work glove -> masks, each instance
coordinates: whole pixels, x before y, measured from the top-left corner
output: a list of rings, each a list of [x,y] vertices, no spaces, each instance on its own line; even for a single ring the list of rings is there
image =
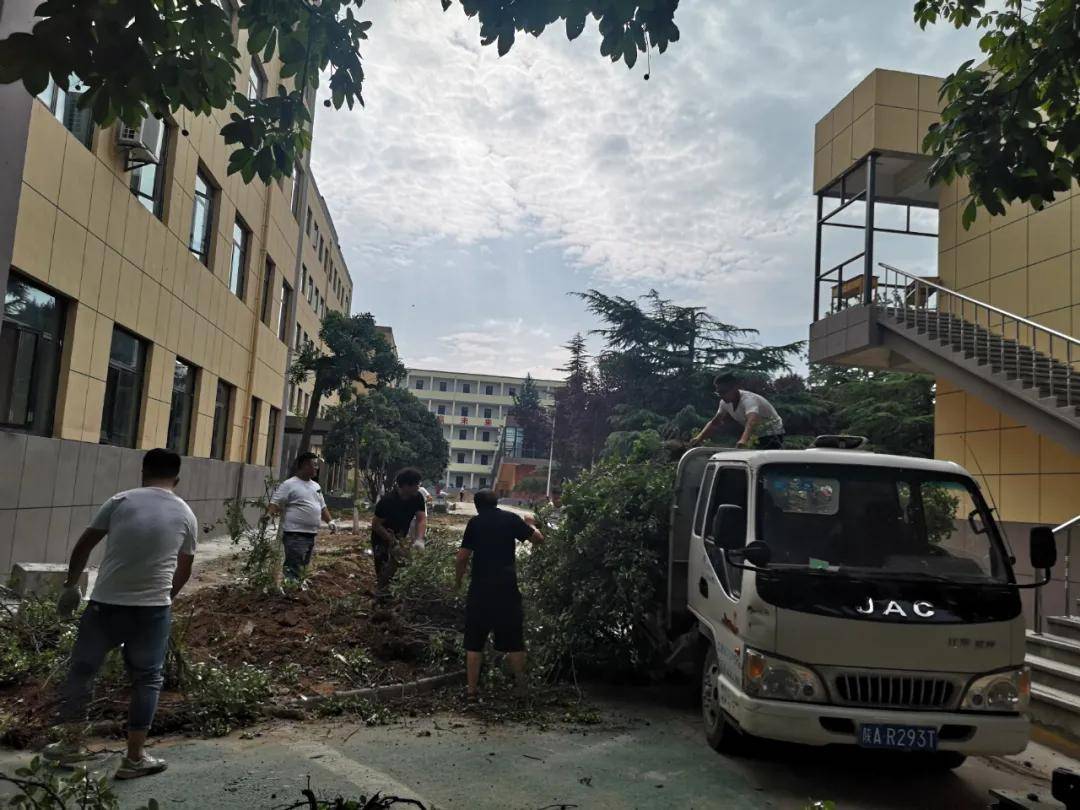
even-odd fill
[[[63,617],[70,617],[80,605],[82,598],[82,593],[78,585],[73,585],[64,587],[58,598],[56,608],[58,616]]]
[[[423,550],[425,546],[425,539],[423,536],[419,536],[414,540],[413,544],[413,548],[419,550]]]
[[[330,532],[333,534],[336,534],[338,530],[338,524],[335,518],[328,523]]]

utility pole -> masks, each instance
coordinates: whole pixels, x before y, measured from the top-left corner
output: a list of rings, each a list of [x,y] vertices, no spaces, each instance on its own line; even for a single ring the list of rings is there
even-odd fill
[[[555,431],[557,412],[557,401],[553,403],[552,416],[552,425],[549,456],[549,465],[547,473],[546,499],[550,504],[552,491],[552,480],[554,453]]]

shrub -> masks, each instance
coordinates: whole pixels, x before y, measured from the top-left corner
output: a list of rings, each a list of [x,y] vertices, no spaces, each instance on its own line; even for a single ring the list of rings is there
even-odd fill
[[[264,496],[257,498],[233,498],[225,501],[225,516],[218,522],[226,528],[233,545],[245,544],[249,547],[240,572],[252,589],[267,591],[276,586],[278,574],[281,568],[283,552],[272,517],[266,511],[277,482],[268,477],[264,481]],[[248,514],[254,511],[257,515],[254,523],[248,520]]]
[[[52,680],[62,676],[76,636],[77,621],[75,617],[62,618],[57,614],[54,600],[45,599],[28,599],[20,604],[17,610],[0,608],[0,686],[17,685],[31,678]]]
[[[0,781],[14,785],[18,792],[7,799],[7,806],[15,807],[38,808],[42,810],[66,810],[71,807],[83,810],[119,810],[120,806],[118,798],[112,790],[108,776],[97,777],[82,768],[78,768],[67,774],[61,774],[49,766],[39,757],[35,757],[27,767],[17,769],[13,776],[0,772]],[[151,798],[147,805],[140,805],[140,810],[158,810],[158,802]]]
[[[425,615],[426,619],[435,620],[439,617],[456,617],[464,610],[463,596],[454,590],[454,560],[460,544],[460,535],[439,527],[432,527],[427,533],[425,549],[421,552],[410,554],[403,566],[398,569],[390,586],[390,594],[411,610]]]
[[[243,664],[238,667],[219,666],[212,663],[198,663],[191,666],[185,689],[188,715],[196,731],[207,736],[224,736],[235,728],[254,722],[260,715],[260,707],[271,695],[269,674],[249,664]]]
[[[333,668],[338,675],[355,687],[362,687],[371,685],[377,681],[382,673],[382,668],[377,665],[375,661],[366,649],[358,647],[342,650],[331,650],[331,657],[333,661]]]
[[[664,651],[660,599],[666,574],[668,520],[675,465],[657,455],[652,442],[628,442],[627,456],[608,458],[563,487],[560,524],[547,532],[548,540],[525,557],[521,567],[521,583],[526,602],[532,655],[540,672],[554,679],[581,672],[611,680],[638,679],[656,664]]]

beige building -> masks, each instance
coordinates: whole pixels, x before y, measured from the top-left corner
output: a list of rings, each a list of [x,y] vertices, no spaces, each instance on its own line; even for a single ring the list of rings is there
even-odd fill
[[[1080,513],[1080,281],[1080,197],[1077,186],[1040,212],[1025,204],[1013,204],[1004,216],[993,217],[981,210],[969,230],[960,221],[969,195],[963,182],[932,189],[926,181],[930,160],[920,148],[930,124],[939,121],[939,78],[876,69],[815,125],[813,189],[819,200],[818,261],[815,283],[815,321],[811,330],[811,360],[849,365],[927,371],[936,374],[935,453],[938,458],[957,461],[978,477],[985,494],[992,498],[1018,547],[1025,543],[1025,528],[1035,524],[1059,525]],[[938,261],[933,276],[880,266],[891,258],[873,239],[874,231],[936,237]],[[839,211],[863,213],[862,253],[831,268],[821,257],[830,224],[851,225]],[[900,206],[934,213],[936,232],[911,225],[921,217],[907,216],[907,227],[881,227],[881,206]],[[1064,609],[1062,592],[1048,587],[1044,596],[1054,610]],[[866,206],[868,191],[875,205]]]
[[[443,434],[450,446],[449,464],[443,481],[437,483],[452,491],[481,489],[494,486],[499,457],[519,454],[524,438],[517,427],[506,424],[516,396],[525,378],[417,369],[409,369],[404,385],[425,404],[443,426]],[[562,381],[535,379],[544,407],[553,407],[555,389],[566,384]]]
[[[263,477],[281,456],[286,369],[297,332],[317,335],[317,319],[326,308],[349,309],[353,289],[329,215],[305,164],[292,181],[246,184],[226,171],[228,151],[219,133],[229,111],[198,117],[182,111],[165,122],[147,121],[137,130],[93,127],[75,103],[82,88],[74,76],[65,88],[52,84],[36,99],[18,85],[0,85],[0,106],[4,113],[0,175],[0,280],[6,291],[0,350],[0,450],[10,462],[0,487],[0,574],[15,560],[62,560],[97,505],[116,491],[138,484],[140,454],[147,448],[166,445],[185,456],[180,491],[205,524],[220,518],[224,496],[261,493]],[[278,64],[251,62],[241,41],[244,64],[238,88],[252,95],[270,92],[279,85]],[[18,0],[2,5],[0,35],[29,27],[36,2]]]

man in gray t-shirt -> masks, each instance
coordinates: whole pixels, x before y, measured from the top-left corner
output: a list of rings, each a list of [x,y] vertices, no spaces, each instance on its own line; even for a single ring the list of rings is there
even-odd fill
[[[310,563],[316,536],[323,520],[330,525],[332,531],[336,529],[315,476],[318,472],[317,457],[314,453],[307,452],[298,456],[295,466],[295,475],[282,482],[272,496],[268,511],[273,515],[282,517],[282,537],[284,548],[283,572],[286,583],[298,583],[302,578],[302,573]]]
[[[190,577],[197,540],[197,521],[189,506],[172,491],[179,480],[180,457],[171,451],[156,449],[146,452],[142,466],[142,487],[117,494],[103,504],[72,550],[67,580],[57,605],[60,615],[70,615],[82,600],[77,584],[93,549],[107,536],[104,558],[89,602],[81,617],[66,680],[62,690],[59,719],[65,726],[64,740],[45,748],[44,757],[65,766],[88,758],[79,743],[79,728],[92,694],[93,682],[108,652],[120,646],[131,683],[127,751],[115,778],[128,779],[164,771],[166,762],[143,752],[163,681],[162,670],[170,632],[172,601]]]

